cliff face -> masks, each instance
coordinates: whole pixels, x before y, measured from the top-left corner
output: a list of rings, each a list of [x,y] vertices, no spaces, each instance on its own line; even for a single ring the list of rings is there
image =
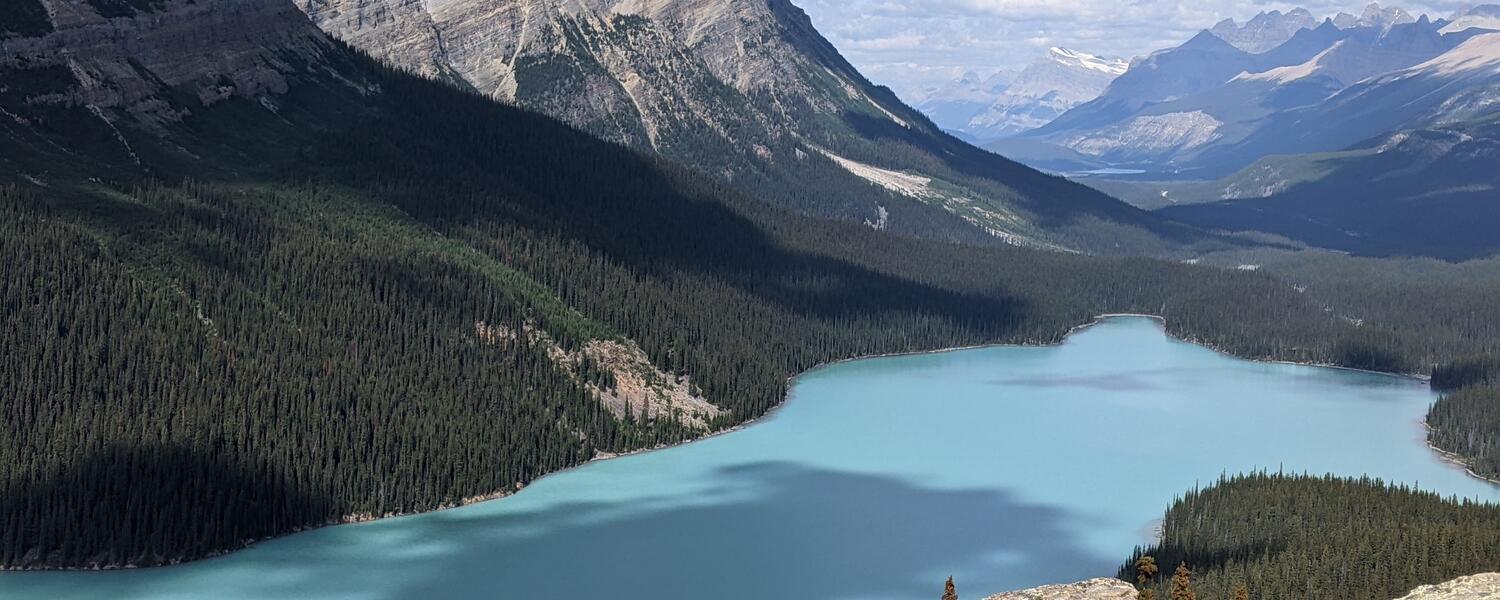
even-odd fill
[[[801,12],[785,2],[726,2],[722,0],[533,0],[497,3],[468,0],[437,0],[428,5],[421,0],[296,0],[298,6],[322,29],[382,59],[429,76],[453,75],[485,95],[550,114],[605,138],[654,149],[723,143],[765,146],[764,136],[788,132],[795,121],[771,119],[751,96],[771,98],[772,111],[809,107],[831,115],[852,100],[879,114],[892,110],[857,92],[868,84],[840,58],[828,48],[806,52],[798,38],[812,28]],[[809,73],[828,79],[822,91],[809,83]]]
[[[1127,583],[1117,579],[1099,578],[1077,583],[1045,586],[1026,590],[1004,593],[988,597],[984,600],[1134,600],[1138,594],[1135,588]]]
[[[27,77],[31,85],[24,103],[87,107],[92,110],[117,109],[151,120],[177,120],[195,103],[209,105],[230,97],[285,93],[287,86],[285,73],[326,50],[327,40],[293,7],[283,2],[260,0],[171,0],[119,15],[103,16],[88,3],[65,0],[41,0],[53,30],[40,36],[0,39],[0,69],[15,75],[28,70],[34,75],[52,70],[53,77]]]
[[[1397,600],[1491,600],[1500,597],[1500,572],[1463,577],[1444,583],[1419,587],[1411,593]]]
[[[454,82],[501,101],[548,114],[596,136],[660,154],[772,202],[812,215],[856,222],[913,235],[954,241],[1151,252],[1162,247],[1157,220],[1089,189],[1035,172],[953,139],[888,91],[869,82],[816,31],[806,14],[786,0],[427,0],[294,0],[313,22],[330,34],[400,67]],[[1086,238],[1066,229],[1126,225],[1131,233]],[[893,177],[922,183],[897,189],[885,183]],[[1121,239],[1141,241],[1150,248],[1115,245]]]

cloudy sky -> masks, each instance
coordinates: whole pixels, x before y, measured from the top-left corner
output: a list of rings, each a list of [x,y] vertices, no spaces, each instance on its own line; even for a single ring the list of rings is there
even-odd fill
[[[1302,4],[1260,0],[792,0],[811,16],[816,25],[850,60],[875,82],[890,86],[909,101],[915,101],[922,90],[939,85],[971,70],[985,74],[1003,68],[1023,66],[1042,55],[1048,46],[1062,46],[1091,53],[1128,58],[1178,44],[1226,17],[1242,22],[1262,11],[1304,6],[1320,17],[1343,11],[1358,15],[1369,0],[1311,0]],[[1462,0],[1425,0],[1421,2],[1387,2],[1415,15],[1425,12],[1435,17],[1446,17],[1469,4]]]

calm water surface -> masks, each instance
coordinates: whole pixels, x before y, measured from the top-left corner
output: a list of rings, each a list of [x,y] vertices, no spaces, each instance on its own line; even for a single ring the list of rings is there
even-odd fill
[[[674,449],[597,463],[542,480],[512,498],[433,514],[318,530],[264,543],[226,557],[171,568],[113,572],[0,574],[0,599],[223,598],[387,599],[391,598],[650,599],[935,598],[946,575],[954,575],[965,597],[1113,573],[1135,545],[1148,541],[1150,527],[1177,493],[1226,473],[1263,469],[1378,476],[1460,496],[1500,501],[1500,489],[1468,477],[1425,447],[1420,421],[1433,397],[1425,385],[1407,379],[1327,369],[1245,362],[1166,338],[1156,321],[1122,317],[1082,331],[1057,348],[998,348],[851,362],[815,371],[797,380],[790,402],[772,418],[747,430]]]

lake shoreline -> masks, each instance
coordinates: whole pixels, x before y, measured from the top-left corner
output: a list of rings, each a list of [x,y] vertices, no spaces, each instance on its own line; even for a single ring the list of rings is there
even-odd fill
[[[822,362],[787,378],[782,401],[758,417],[690,439],[617,453],[597,452],[594,457],[569,467],[550,472],[527,483],[467,498],[455,503],[448,503],[431,509],[378,515],[354,514],[297,529],[286,533],[245,541],[242,546],[195,558],[175,560],[159,565],[113,565],[93,567],[0,567],[0,572],[97,572],[167,568],[222,558],[270,541],[329,527],[351,526],[458,509],[488,502],[502,501],[547,478],[561,475],[600,462],[692,445],[744,430],[775,418],[793,398],[792,390],[799,379],[818,371],[856,361],[929,355],[996,348],[1041,348],[1061,346],[1072,336],[1113,319],[1144,318],[1160,323],[1163,335],[1172,340],[1201,347],[1230,358],[1252,362],[1334,369],[1426,382],[1430,379],[1421,375],[1384,372],[1306,362],[1263,360],[1242,357],[1213,345],[1173,335],[1167,327],[1167,319],[1159,315],[1136,313],[1104,313],[1070,328],[1054,342],[990,343],[948,347],[936,349],[872,354]],[[1471,475],[1498,486],[1499,482],[1476,475]],[[1444,452],[1433,447],[1438,454]]]
[[[1471,477],[1500,486],[1500,480],[1483,475],[1475,471],[1473,467],[1462,455],[1442,449],[1432,443],[1430,434],[1436,430],[1424,419],[1422,425],[1429,434],[1425,441],[1427,446],[1445,461],[1463,469]]]

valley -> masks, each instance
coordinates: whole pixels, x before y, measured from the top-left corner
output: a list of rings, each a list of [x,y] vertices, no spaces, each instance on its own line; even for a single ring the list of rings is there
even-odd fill
[[[1162,577],[1139,583],[1167,597],[1171,569],[1190,564],[1203,598],[1225,599],[1247,582],[1253,598],[1324,597],[1382,600],[1494,567],[1496,486],[1482,480],[1500,470],[1500,318],[1493,105],[1500,12],[1479,6],[1441,19],[1380,6],[1324,19],[1299,9],[1210,25],[1183,44],[1128,61],[1045,42],[1003,74],[970,72],[913,106],[867,76],[788,0],[515,0],[19,0],[0,17],[0,530],[3,598],[550,597],[924,597],[952,573],[967,596],[1114,575],[1134,584],[1132,548],[1162,561]]]

